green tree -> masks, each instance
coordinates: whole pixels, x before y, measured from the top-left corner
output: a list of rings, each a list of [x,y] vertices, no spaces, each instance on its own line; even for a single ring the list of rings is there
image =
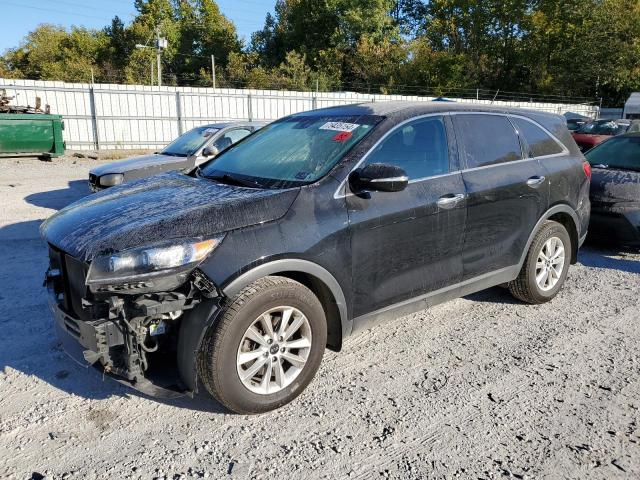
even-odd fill
[[[640,89],[640,1],[630,0],[275,0],[275,13],[267,15],[263,28],[253,34],[249,48],[244,51],[233,23],[222,14],[215,0],[135,0],[137,15],[128,26],[117,17],[102,30],[41,25],[28,35],[21,44],[0,56],[0,75],[23,78],[90,81],[92,69],[97,82],[150,83],[150,71],[155,62],[155,38],[158,31],[169,41],[162,58],[164,84],[211,85],[210,56],[214,54],[218,68],[218,85],[258,88],[343,89],[383,92],[450,92],[456,89],[489,89],[572,96],[603,97],[605,104],[621,104],[631,91]],[[143,44],[152,48],[136,49],[135,44]]]
[[[73,26],[70,32],[61,27],[43,24],[28,35],[22,45],[5,53],[3,63],[12,76],[19,78],[28,78],[48,80],[59,80],[71,82],[89,82],[91,78],[91,71],[94,70],[94,75],[100,76],[101,72],[98,61],[108,44],[108,39],[105,33]]]

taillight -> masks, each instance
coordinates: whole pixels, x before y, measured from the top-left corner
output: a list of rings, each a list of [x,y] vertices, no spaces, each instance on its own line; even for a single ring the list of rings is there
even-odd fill
[[[591,166],[587,161],[583,161],[583,169],[586,176],[590,181],[591,178]]]

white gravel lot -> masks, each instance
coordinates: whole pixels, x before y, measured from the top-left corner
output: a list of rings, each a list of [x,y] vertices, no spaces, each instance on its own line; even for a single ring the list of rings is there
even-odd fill
[[[205,397],[162,402],[138,394],[75,364],[58,348],[42,282],[47,263],[46,247],[37,234],[41,220],[88,191],[84,183],[93,161],[66,158],[47,163],[32,159],[0,159],[0,478],[119,478],[467,478],[640,478],[640,254],[590,247],[583,248],[563,290],[555,300],[542,306],[527,306],[512,299],[506,290],[496,288],[394,321],[348,341],[339,355],[328,351],[316,379],[294,403],[278,411],[260,416],[233,416]]]

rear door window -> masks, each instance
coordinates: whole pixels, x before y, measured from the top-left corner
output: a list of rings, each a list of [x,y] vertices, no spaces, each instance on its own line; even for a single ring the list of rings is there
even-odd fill
[[[365,165],[376,163],[383,163],[398,166],[405,171],[410,180],[414,180],[449,173],[449,159],[447,139],[445,125],[441,116],[433,116],[415,120],[399,127],[383,140],[367,158]]]
[[[466,164],[466,168],[474,168],[503,163],[521,159],[522,155],[519,139],[509,119],[502,115],[474,114],[459,114],[453,116],[456,127],[456,135],[460,140],[461,154]]]
[[[521,118],[513,117],[512,119],[521,135],[525,140],[528,147],[528,156],[533,157],[537,157],[558,154],[563,152],[563,150],[556,140],[555,140],[541,128],[531,122]]]

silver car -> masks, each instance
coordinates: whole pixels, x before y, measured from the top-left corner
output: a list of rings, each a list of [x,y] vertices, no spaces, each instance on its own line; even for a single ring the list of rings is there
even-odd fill
[[[179,137],[161,151],[152,154],[134,157],[98,166],[92,169],[89,174],[89,186],[94,192],[133,180],[150,176],[160,173],[175,170],[189,170],[213,158],[219,153],[264,126],[267,122],[228,122],[200,126],[190,130]]]

